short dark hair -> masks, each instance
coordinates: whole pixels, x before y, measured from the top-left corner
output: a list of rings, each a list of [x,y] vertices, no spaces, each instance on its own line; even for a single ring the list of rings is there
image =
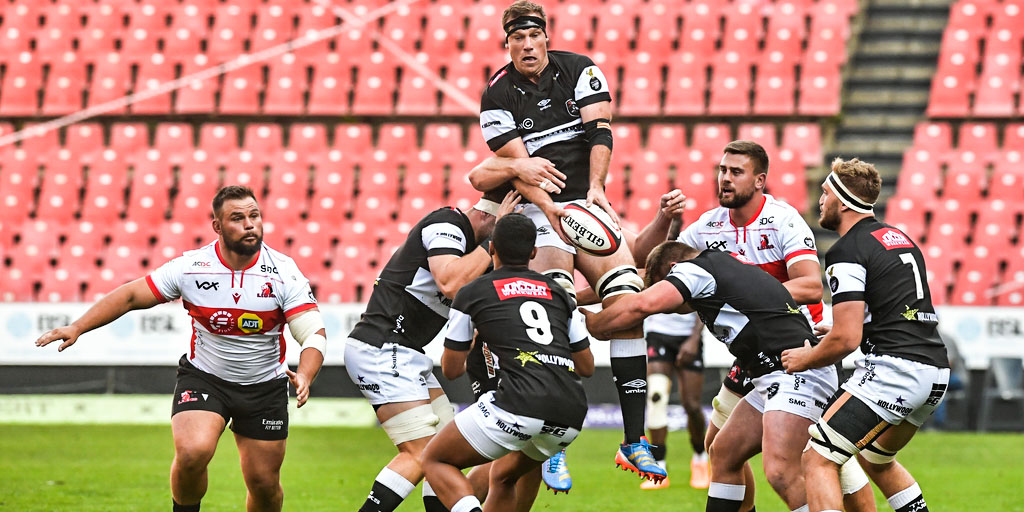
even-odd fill
[[[503,25],[516,18],[527,15],[535,14],[546,22],[547,20],[543,6],[527,0],[518,0],[505,9],[502,16],[502,25]]]
[[[525,265],[529,263],[536,239],[536,226],[532,220],[524,215],[516,213],[511,213],[500,218],[495,225],[492,236],[492,244],[496,253],[503,264],[508,265]]]
[[[221,207],[225,201],[243,199],[251,197],[252,199],[256,200],[255,194],[248,186],[230,185],[220,189],[215,196],[212,203],[213,214],[215,218],[219,216]]]
[[[754,164],[754,174],[767,174],[769,167],[769,159],[766,151],[761,145],[753,141],[742,140],[738,140],[728,143],[723,153],[747,155]]]
[[[673,241],[667,241],[654,248],[648,256],[645,275],[645,287],[649,287],[665,278],[673,265],[678,262],[692,259],[701,253],[699,250],[684,243]]]

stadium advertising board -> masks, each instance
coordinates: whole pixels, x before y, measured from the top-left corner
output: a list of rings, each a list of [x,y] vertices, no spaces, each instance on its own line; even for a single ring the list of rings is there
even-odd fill
[[[87,310],[91,304],[62,304],[15,303],[0,305],[0,365],[175,365],[179,357],[188,350],[192,332],[190,319],[179,303],[161,304],[148,310],[133,312],[102,328],[82,336],[72,348],[58,355],[55,344],[42,349],[35,347],[34,341],[42,333],[55,327],[68,324]],[[969,369],[985,369],[990,356],[1024,356],[1024,308],[938,307],[942,334],[955,339]],[[361,304],[321,305],[320,306],[328,336],[328,351],[325,364],[340,365],[344,363],[343,346],[345,338],[366,307]],[[733,359],[724,346],[705,333],[705,364],[711,367],[727,367]],[[592,345],[596,364],[608,367],[608,343],[598,342]],[[286,328],[287,358],[290,364],[298,364],[299,347]],[[425,350],[438,364],[443,345],[434,341]]]

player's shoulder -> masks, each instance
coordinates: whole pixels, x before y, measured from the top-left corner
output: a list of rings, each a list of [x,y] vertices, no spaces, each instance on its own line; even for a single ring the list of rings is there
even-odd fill
[[[588,56],[573,52],[561,50],[548,50],[549,60],[555,63],[561,67],[565,66],[582,69],[591,66],[595,65],[592,59]]]
[[[212,241],[198,248],[185,251],[175,259],[197,267],[213,267],[219,260],[217,249],[217,241]]]
[[[421,222],[424,226],[437,223],[458,223],[464,218],[464,214],[455,207],[445,206],[436,209],[426,215]]]
[[[766,201],[762,212],[762,216],[767,215],[782,216],[786,218],[799,217],[802,221],[802,217],[796,208],[785,201],[769,194],[765,194]]]
[[[485,96],[492,92],[492,89],[499,90],[512,84],[509,75],[510,68],[513,64],[509,63],[499,68],[491,75],[487,81],[487,86],[484,92]]]

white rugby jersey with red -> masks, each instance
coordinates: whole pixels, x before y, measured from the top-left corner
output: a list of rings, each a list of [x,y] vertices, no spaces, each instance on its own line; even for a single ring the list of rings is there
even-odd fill
[[[244,270],[232,270],[220,255],[219,242],[215,241],[197,250],[189,251],[161,266],[146,277],[146,281],[159,300],[166,302],[180,297],[192,320],[193,333],[188,356],[189,361],[197,368],[227,381],[242,384],[253,384],[283,377],[286,369],[284,328],[288,317],[317,306],[307,279],[300,271],[292,259],[264,244],[252,264]]]
[[[685,229],[679,236],[677,240],[700,250],[712,249],[738,254],[757,265],[780,281],[785,282],[789,280],[788,267],[799,261],[809,260],[818,261],[814,235],[796,209],[768,194],[764,194],[764,198],[760,209],[745,226],[734,226],[730,216],[730,209],[722,206],[707,211]],[[801,307],[814,325],[822,320],[823,306],[820,302]]]

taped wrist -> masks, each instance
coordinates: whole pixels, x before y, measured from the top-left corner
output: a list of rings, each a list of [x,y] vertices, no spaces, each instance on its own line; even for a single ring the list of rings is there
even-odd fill
[[[288,322],[289,329],[292,335],[302,348],[313,348],[321,352],[322,355],[326,355],[326,338],[322,335],[316,333],[325,327],[320,312],[315,309],[311,309]]]
[[[597,145],[602,145],[608,147],[610,151],[613,147],[613,135],[610,126],[610,120],[605,118],[594,119],[583,124],[584,132],[590,148],[592,148]]]

